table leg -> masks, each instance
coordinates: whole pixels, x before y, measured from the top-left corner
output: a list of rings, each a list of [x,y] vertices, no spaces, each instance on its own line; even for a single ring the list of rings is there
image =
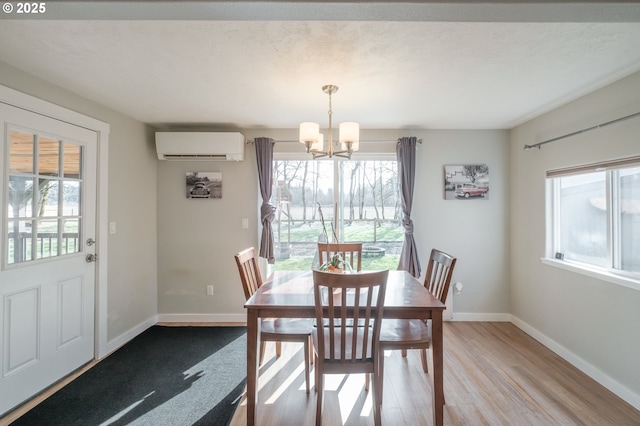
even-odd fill
[[[442,310],[434,310],[432,313],[432,352],[433,366],[431,374],[433,379],[432,388],[433,399],[432,403],[434,419],[434,426],[443,425],[444,400],[443,383],[443,337]]]
[[[247,426],[253,426],[256,422],[256,409],[258,397],[257,386],[259,366],[260,328],[259,316],[257,310],[249,309],[247,311]]]

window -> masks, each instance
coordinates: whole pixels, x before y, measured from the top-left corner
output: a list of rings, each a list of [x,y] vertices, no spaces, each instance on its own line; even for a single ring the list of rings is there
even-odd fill
[[[317,243],[324,235],[318,209],[320,205],[330,241],[333,229],[339,242],[363,242],[362,270],[396,269],[404,237],[404,230],[401,224],[402,213],[398,182],[397,164],[395,160],[310,160],[274,160],[273,165],[273,186],[271,202],[277,209],[275,218],[272,224],[274,235],[274,247],[276,262],[273,269],[309,269],[317,260]]]
[[[567,169],[551,171],[547,173],[551,195],[551,213],[550,217],[551,241],[550,248],[555,257],[592,266],[616,274],[625,275],[635,279],[640,278],[640,157]]]
[[[80,252],[79,234],[82,218],[81,214],[82,154],[82,147],[73,143],[22,130],[11,130],[9,134],[9,157],[6,179],[8,183],[7,212],[7,264],[16,264],[51,257]]]

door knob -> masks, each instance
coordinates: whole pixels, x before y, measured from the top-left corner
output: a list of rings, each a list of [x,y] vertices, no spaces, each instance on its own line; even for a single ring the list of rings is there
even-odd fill
[[[86,259],[86,262],[97,262],[98,258],[98,255],[96,254],[88,254],[85,259]]]

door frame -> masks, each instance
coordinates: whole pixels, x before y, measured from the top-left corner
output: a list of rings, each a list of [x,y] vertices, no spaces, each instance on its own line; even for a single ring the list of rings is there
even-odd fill
[[[95,299],[94,303],[95,309],[94,359],[100,359],[108,354],[107,333],[107,308],[108,236],[108,148],[110,128],[109,124],[49,102],[4,86],[0,84],[0,102],[8,105],[26,110],[77,126],[97,132],[97,150],[96,211],[96,253],[100,256],[96,266]]]

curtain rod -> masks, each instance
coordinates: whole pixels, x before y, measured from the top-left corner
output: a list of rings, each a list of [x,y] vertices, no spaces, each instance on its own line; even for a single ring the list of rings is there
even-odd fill
[[[361,143],[395,143],[398,141],[396,140],[360,140]],[[275,140],[276,142],[281,143],[299,143],[299,140]],[[246,140],[246,144],[253,144],[255,140],[251,139]],[[423,143],[422,139],[418,139],[417,141],[420,145],[421,144]]]
[[[527,151],[537,147],[539,150],[542,145],[560,140],[569,137],[600,128],[635,117],[640,116],[640,112],[638,112],[633,114],[606,122],[601,124],[570,133],[560,136],[538,143],[531,145],[524,145],[523,150]]]

